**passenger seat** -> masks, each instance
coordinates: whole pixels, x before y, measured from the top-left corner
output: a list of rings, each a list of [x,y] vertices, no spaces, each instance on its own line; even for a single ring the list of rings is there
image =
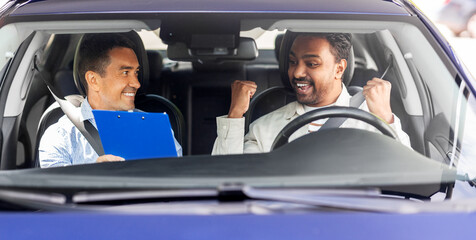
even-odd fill
[[[135,31],[132,31],[124,34],[135,43],[136,47],[135,51],[143,71],[139,76],[139,81],[141,82],[141,86],[136,97],[136,108],[148,112],[166,112],[168,113],[175,136],[178,142],[184,147],[183,137],[185,125],[183,117],[179,109],[167,99],[161,96],[146,93],[149,81],[149,75],[155,76],[160,69],[154,68],[154,73],[149,74],[149,68],[148,61],[142,41]],[[54,83],[58,90],[68,101],[72,102],[75,106],[79,106],[84,99],[83,94],[79,93],[84,90],[79,90],[77,86],[82,87],[79,82],[79,78],[75,84],[74,73],[73,69],[64,69],[56,73],[54,79]],[[36,141],[35,166],[39,167],[38,151],[37,151],[41,137],[49,126],[57,122],[64,114],[59,105],[55,102],[43,113],[37,130]],[[157,57],[154,53],[150,55]]]

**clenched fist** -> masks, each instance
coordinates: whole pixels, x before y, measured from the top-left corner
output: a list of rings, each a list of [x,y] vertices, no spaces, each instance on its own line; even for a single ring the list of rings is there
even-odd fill
[[[393,123],[394,119],[393,120],[393,115],[390,104],[391,83],[385,80],[377,78],[373,78],[372,80],[368,81],[366,85],[363,88],[363,94],[365,98],[370,112],[371,112],[378,116],[384,120],[388,123]]]
[[[232,96],[230,109],[228,114],[228,118],[241,118],[249,108],[250,101],[251,97],[256,93],[257,87],[256,83],[249,81],[244,81],[236,80],[231,84]]]

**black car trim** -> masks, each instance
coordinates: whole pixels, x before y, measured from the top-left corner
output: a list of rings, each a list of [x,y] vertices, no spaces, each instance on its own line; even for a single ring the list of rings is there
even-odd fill
[[[0,161],[0,169],[10,169],[15,168],[16,161],[6,160],[7,159],[16,159],[17,143],[17,138],[19,130],[19,126],[20,116],[7,118],[0,117],[0,124],[2,130],[3,136],[2,149]],[[26,38],[26,39],[19,47],[15,54],[15,56],[11,62],[11,64],[7,70],[5,78],[3,79],[0,91],[0,102],[6,103],[10,88],[13,81],[14,77],[26,51],[32,40],[35,35],[35,31]],[[5,106],[7,105],[3,104],[0,107],[0,112],[2,116],[4,116]],[[4,120],[8,119],[8,121]]]

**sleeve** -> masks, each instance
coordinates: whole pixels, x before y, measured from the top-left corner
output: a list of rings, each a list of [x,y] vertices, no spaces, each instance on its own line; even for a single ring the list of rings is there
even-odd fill
[[[244,149],[244,125],[245,121],[244,117],[242,118],[229,118],[226,116],[221,116],[216,118],[217,124],[217,137],[213,146],[212,155],[238,154],[242,154]]]
[[[178,157],[182,157],[183,155],[183,150],[180,144],[176,139],[177,138],[173,137],[174,138],[174,142],[177,154]],[[172,136],[174,136],[174,132],[172,129]]]
[[[270,144],[266,144],[263,142],[272,143],[271,141],[275,138],[272,138],[268,135],[264,136],[262,132],[269,132],[261,123],[263,122],[258,120],[250,124],[249,131],[244,137],[244,153],[256,153],[269,152],[270,150],[271,145]],[[266,141],[265,138],[269,140],[272,140],[270,141]],[[264,145],[268,145],[269,146],[264,146]]]
[[[49,127],[45,132],[41,138],[38,151],[40,167],[43,168],[56,167],[72,165],[72,159],[71,154],[72,150],[72,146],[70,138],[64,130],[65,129],[59,128],[56,124]]]
[[[409,136],[402,130],[401,123],[400,119],[394,114],[393,113],[394,118],[394,122],[391,124],[389,124],[395,131],[401,143],[410,148],[411,148],[411,144]]]
[[[394,129],[399,139],[398,140],[404,145],[412,149],[410,139],[408,135],[402,130],[401,122],[399,118],[394,114],[393,113],[394,121],[394,122],[388,125]],[[360,105],[359,109],[364,110],[368,112],[370,112],[366,101],[365,101]],[[374,127],[375,131],[378,131]]]

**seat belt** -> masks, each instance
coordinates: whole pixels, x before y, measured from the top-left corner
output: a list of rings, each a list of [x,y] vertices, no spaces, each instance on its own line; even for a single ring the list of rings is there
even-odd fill
[[[77,107],[70,103],[69,101],[61,99],[52,92],[49,85],[48,88],[59,105],[65,114],[86,139],[99,156],[105,155],[104,154],[102,143],[100,140],[99,134],[96,128],[88,120],[82,121],[80,119],[81,114],[80,107]]]
[[[318,131],[320,131],[324,129],[334,128],[338,128],[349,118],[330,118],[320,127]],[[365,97],[364,97],[361,89],[360,91],[353,95],[350,99],[349,103],[349,107],[359,108],[359,106],[365,101]]]
[[[57,92],[53,85],[45,75],[45,71],[40,71],[35,63],[34,67],[47,86],[50,92],[62,110],[68,118],[87,140],[88,142],[99,156],[104,155],[104,150],[97,129],[88,121],[81,121],[80,118],[81,115],[80,108],[75,106],[69,101],[65,100],[64,96],[58,96]]]

